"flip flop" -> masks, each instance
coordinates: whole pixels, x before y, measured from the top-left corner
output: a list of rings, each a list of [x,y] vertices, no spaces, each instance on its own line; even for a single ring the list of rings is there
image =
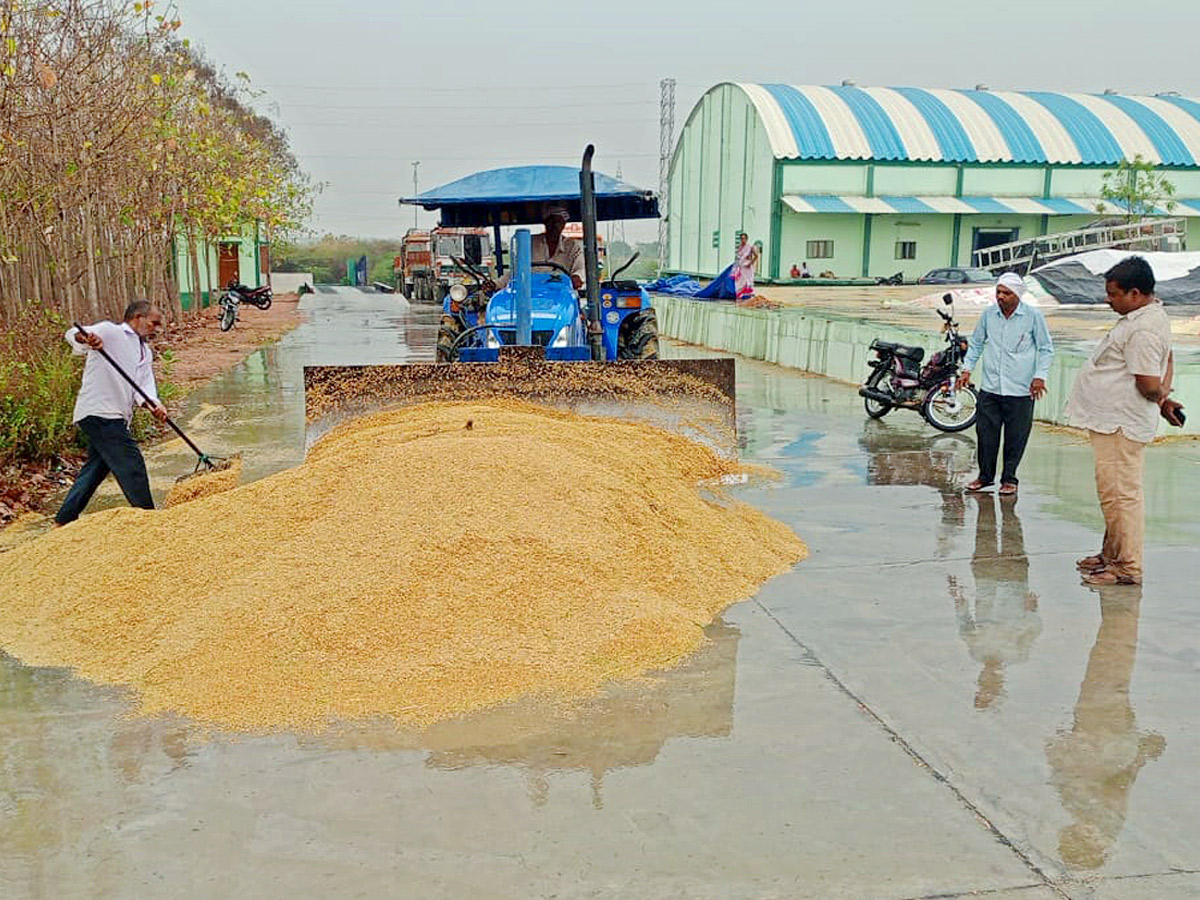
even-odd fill
[[[998,496],[1007,497],[1016,496],[1018,492],[1018,486],[1010,483],[1006,483],[1001,485],[998,491]]]
[[[992,486],[992,482],[985,483],[978,479],[975,479],[969,483],[964,487],[964,491],[968,493],[973,493],[980,492]]]
[[[1109,569],[1102,569],[1082,576],[1082,582],[1089,585],[1100,586],[1127,585],[1141,585],[1141,580],[1130,576],[1119,574]]]
[[[1078,570],[1089,573],[1104,568],[1106,564],[1103,558],[1100,554],[1095,554],[1077,560],[1075,564]]]

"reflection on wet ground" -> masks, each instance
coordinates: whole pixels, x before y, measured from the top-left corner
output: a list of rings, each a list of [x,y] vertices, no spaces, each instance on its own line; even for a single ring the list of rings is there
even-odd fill
[[[1020,501],[959,492],[973,469],[973,435],[941,435],[913,417],[867,421],[854,388],[760,364],[739,361],[739,436],[745,458],[778,468],[783,479],[739,487],[740,496],[793,525],[810,546],[812,557],[708,629],[709,644],[686,664],[569,707],[534,699],[412,734],[378,723],[357,723],[316,738],[288,735],[238,740],[178,720],[129,718],[126,694],[0,656],[0,896],[7,898],[295,897],[727,897],[892,898],[992,896],[1000,900],[1133,900],[1200,896],[1200,773],[1193,687],[1200,670],[1199,558],[1193,496],[1200,480],[1200,447],[1152,447],[1147,455],[1148,568],[1145,588],[1082,588],[1072,560],[1093,548],[1099,528],[1088,448],[1070,436],[1037,429],[1023,464]],[[303,454],[302,365],[430,360],[437,312],[384,295],[337,291],[308,297],[310,322],[197,395],[190,425],[213,448],[244,448],[253,478],[295,463]],[[159,477],[174,475],[187,455],[168,447],[150,459]]]
[[[971,494],[971,498],[978,507],[975,543],[970,567],[974,590],[970,590],[953,575],[947,575],[948,588],[958,618],[960,634],[974,659],[981,664],[975,699],[976,709],[988,709],[1005,693],[1005,666],[1026,662],[1033,643],[1041,632],[1041,621],[1037,612],[1039,597],[1029,586],[1029,567],[1016,499],[995,500],[990,494]],[[998,523],[996,514],[997,504],[1002,512]]]
[[[1165,738],[1153,730],[1138,730],[1131,700],[1131,684],[1137,652],[1138,620],[1142,596],[1142,586],[1095,587],[1099,600],[1101,620],[1075,704],[1070,727],[1060,728],[1046,744],[1046,757],[1051,769],[1051,779],[1072,822],[1059,832],[1059,852],[1066,865],[1083,869],[1101,868],[1113,850],[1125,820],[1131,792],[1140,771],[1148,763],[1159,758],[1167,747]]]

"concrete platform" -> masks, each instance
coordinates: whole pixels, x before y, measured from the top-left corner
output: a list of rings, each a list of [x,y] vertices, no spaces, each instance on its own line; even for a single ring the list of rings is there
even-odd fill
[[[1145,588],[1092,591],[1079,584],[1071,561],[1096,547],[1100,531],[1086,446],[1059,430],[1036,427],[1016,503],[960,494],[972,468],[972,438],[936,433],[909,412],[868,423],[852,387],[757,362],[739,361],[739,411],[745,458],[777,467],[780,482],[741,490],[740,496],[790,523],[810,545],[811,558],[726,614],[705,649],[686,665],[554,714],[530,702],[400,737],[366,724],[320,738],[285,734],[252,740],[209,734],[184,721],[130,719],[128,696],[0,656],[0,895],[7,900],[202,898],[811,898],[815,900],[921,900],[986,896],[994,900],[1177,900],[1200,896],[1200,733],[1195,726],[1200,654],[1200,522],[1193,499],[1200,481],[1200,442],[1173,442],[1147,451],[1149,565]],[[299,456],[303,425],[296,383],[303,363],[428,359],[437,312],[418,307],[399,314],[384,295],[351,297],[310,295],[315,320],[196,400],[210,444],[221,447],[232,434],[260,470]],[[164,472],[179,461],[166,454],[151,463]]]

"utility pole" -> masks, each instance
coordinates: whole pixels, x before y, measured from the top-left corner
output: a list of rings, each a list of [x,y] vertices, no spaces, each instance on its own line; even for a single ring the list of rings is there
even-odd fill
[[[418,194],[418,169],[421,161],[412,161],[413,175],[413,193],[414,199]],[[418,223],[418,214],[419,206],[414,205],[414,227],[417,227]]]
[[[669,223],[670,165],[673,146],[675,107],[675,93],[676,81],[672,78],[667,78],[660,81],[660,149],[659,194],[660,215],[658,241],[659,249],[659,273],[663,271],[666,263],[669,246]]]

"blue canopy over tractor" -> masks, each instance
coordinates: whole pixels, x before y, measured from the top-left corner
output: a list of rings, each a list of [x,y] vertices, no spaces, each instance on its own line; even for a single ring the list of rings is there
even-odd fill
[[[502,168],[478,172],[412,197],[400,198],[399,203],[420,206],[427,210],[441,210],[441,225],[469,227],[509,225],[541,224],[544,205],[550,203],[566,206],[573,221],[582,221],[580,178],[579,167],[541,165]],[[593,172],[596,220],[655,218],[659,217],[658,198],[654,193],[597,172]]]

